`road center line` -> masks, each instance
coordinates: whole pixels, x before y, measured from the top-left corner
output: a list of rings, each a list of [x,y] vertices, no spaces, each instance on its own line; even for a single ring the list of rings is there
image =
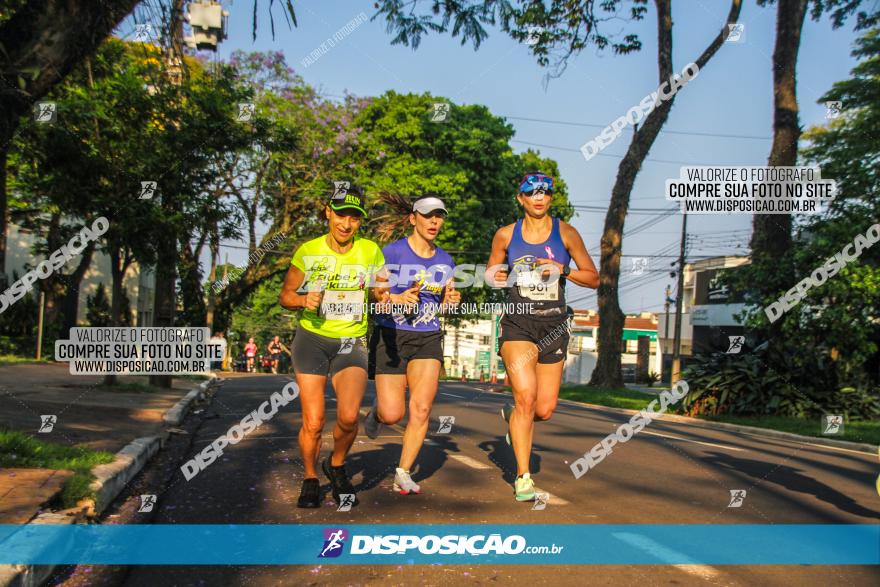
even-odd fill
[[[482,470],[491,469],[492,467],[484,463],[482,463],[470,457],[464,455],[452,454],[454,455],[449,455],[449,457],[473,468]]]
[[[645,536],[627,532],[611,533],[615,538],[638,548],[688,574],[707,580],[717,580],[721,578],[721,573],[713,567],[708,565],[697,564],[683,554],[667,547]],[[688,562],[684,563],[678,562],[683,560]]]
[[[462,399],[466,399],[466,397],[465,396],[461,396],[459,395],[446,392],[440,392],[442,396],[443,395],[450,396]]]
[[[676,440],[685,441],[727,450],[738,451],[744,451],[745,449],[719,444],[701,441],[654,432],[642,430],[639,434],[645,434]]]

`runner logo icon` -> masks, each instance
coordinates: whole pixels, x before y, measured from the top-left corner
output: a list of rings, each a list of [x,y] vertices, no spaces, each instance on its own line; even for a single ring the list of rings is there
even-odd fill
[[[825,425],[823,430],[823,434],[837,434],[841,433],[843,425],[843,416],[839,415],[825,415]]]
[[[728,336],[729,342],[729,346],[726,352],[728,354],[739,354],[743,346],[745,340],[745,336],[739,335],[741,336]]]
[[[440,423],[439,427],[437,431],[438,434],[445,434],[450,433],[455,420],[455,416],[440,416],[439,419]]]
[[[355,494],[340,494],[340,502],[337,511],[340,512],[348,512],[354,504]]]
[[[322,550],[319,554],[319,558],[332,558],[340,556],[342,554],[345,541],[348,537],[348,532],[344,529],[325,528],[323,531],[324,535],[324,541]]]
[[[737,508],[741,507],[746,497],[747,491],[745,490],[730,490],[730,502],[727,508]]]
[[[57,421],[57,415],[41,415],[41,424],[38,433],[47,433],[52,432],[53,428]]]

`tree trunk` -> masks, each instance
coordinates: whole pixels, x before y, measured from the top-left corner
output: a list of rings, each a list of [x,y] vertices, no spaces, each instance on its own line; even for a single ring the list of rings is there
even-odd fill
[[[7,199],[7,169],[8,149],[7,142],[0,136],[0,291],[5,291],[8,284],[8,279],[5,272],[5,261],[7,242],[7,228],[8,224]]]
[[[68,283],[64,297],[62,301],[61,308],[63,319],[61,332],[59,334],[59,338],[64,339],[69,339],[70,329],[76,326],[81,282],[91,263],[95,245],[94,241],[90,241],[84,250],[76,268],[68,277]]]
[[[177,241],[172,227],[163,226],[158,229],[159,237],[159,243],[157,249],[157,258],[155,278],[154,327],[169,327],[174,326],[174,321],[176,301],[175,290],[177,251],[176,245]],[[172,377],[168,375],[151,375],[149,379],[151,385],[169,389],[172,385]],[[173,209],[166,217],[173,217]]]
[[[210,232],[210,267],[208,297],[206,315],[206,324],[214,333],[214,318],[216,295],[213,286],[217,279],[217,266],[219,255],[219,236],[216,222],[208,229]]]
[[[600,284],[597,291],[599,319],[598,346],[598,360],[590,380],[590,385],[609,387],[621,387],[623,383],[621,369],[622,335],[625,318],[619,304],[619,279],[624,225],[632,189],[641,166],[667,119],[675,98],[675,93],[671,98],[660,103],[646,118],[643,126],[635,131],[627,152],[619,166],[601,239]],[[672,74],[672,25],[670,0],[655,0],[658,16],[658,76],[660,84],[667,81]],[[737,21],[741,8],[741,0],[732,0],[727,20],[720,33],[695,62],[701,69],[722,45],[728,33],[728,25]]]
[[[796,67],[800,41],[808,0],[778,0],[775,45],[772,61],[773,66],[774,114],[774,133],[772,146],[768,161],[769,166],[796,166],[798,141],[801,131],[798,121],[798,104],[796,94]],[[750,244],[753,265],[772,269],[764,272],[776,278],[752,285],[762,297],[775,295],[791,286],[794,281],[791,263],[785,259],[791,247],[792,217],[788,214],[755,214],[753,218],[753,232]],[[777,321],[770,325],[768,335],[771,340],[780,332],[782,321]]]
[[[122,250],[118,243],[111,241],[108,245],[108,255],[110,260],[111,270],[111,291],[110,314],[110,326],[117,327],[121,325],[120,313],[122,302],[124,273],[127,268],[124,263]],[[109,386],[115,385],[117,381],[117,376],[113,374],[109,374],[104,376],[104,385]]]
[[[201,274],[198,261],[187,238],[185,236],[180,239],[180,253],[179,268],[181,279],[181,292],[183,307],[181,325],[190,326],[204,326],[206,322],[206,311],[201,281]]]

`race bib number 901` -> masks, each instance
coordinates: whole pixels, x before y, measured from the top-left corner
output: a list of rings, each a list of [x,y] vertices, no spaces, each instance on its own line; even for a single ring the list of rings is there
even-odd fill
[[[517,285],[521,296],[528,299],[538,301],[558,301],[558,296],[559,284],[558,279],[551,281],[553,282],[544,281],[542,274],[543,270],[533,270],[535,271],[521,272],[517,273]]]

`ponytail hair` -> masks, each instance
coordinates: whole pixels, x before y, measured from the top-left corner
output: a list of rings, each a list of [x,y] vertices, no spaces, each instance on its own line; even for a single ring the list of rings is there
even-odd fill
[[[405,197],[398,194],[394,194],[386,192],[379,192],[379,200],[388,211],[377,217],[378,224],[376,230],[376,234],[379,240],[383,242],[388,242],[406,235],[410,226],[409,219],[409,215],[412,214],[412,203]]]

